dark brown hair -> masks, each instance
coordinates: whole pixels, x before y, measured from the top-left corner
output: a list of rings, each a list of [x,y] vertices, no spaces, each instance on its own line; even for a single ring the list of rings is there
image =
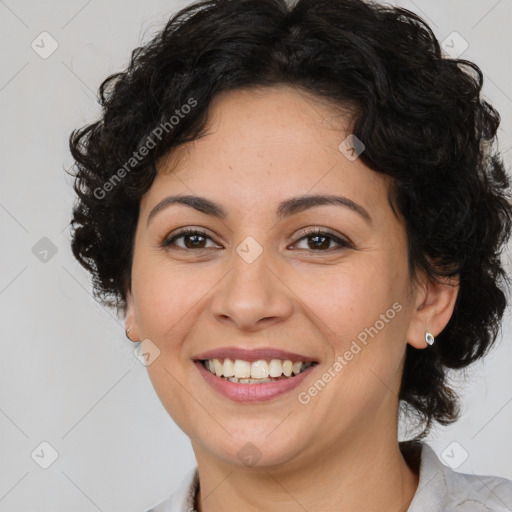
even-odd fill
[[[400,395],[402,404],[416,412],[428,431],[434,419],[445,425],[456,420],[458,412],[456,396],[446,382],[447,370],[463,368],[484,355],[496,339],[506,301],[503,287],[507,280],[499,255],[510,234],[509,182],[500,156],[492,149],[500,120],[498,112],[481,97],[483,78],[480,68],[470,61],[445,58],[432,31],[420,17],[404,9],[357,0],[299,0],[292,5],[284,0],[208,0],[194,3],[172,16],[164,28],[147,44],[134,50],[126,70],[108,77],[100,86],[101,119],[70,134],[70,149],[76,162],[75,187],[78,198],[72,214],[72,251],[80,263],[92,274],[95,296],[105,304],[123,309],[130,281],[132,249],[140,199],[153,183],[156,161],[180,145],[201,136],[212,100],[220,91],[287,84],[330,101],[334,105],[356,106],[353,133],[366,145],[360,159],[375,171],[394,177],[394,203],[406,222],[410,268],[427,272],[432,280],[459,275],[460,289],[452,318],[433,346],[421,351],[408,345]],[[150,138],[155,146],[143,156],[140,151]],[[195,103],[185,116],[180,114],[192,98]],[[171,116],[179,116],[179,123],[170,123]]]

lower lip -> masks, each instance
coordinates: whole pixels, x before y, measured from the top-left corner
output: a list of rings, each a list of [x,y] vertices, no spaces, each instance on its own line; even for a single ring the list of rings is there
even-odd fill
[[[218,392],[230,399],[237,402],[258,402],[270,400],[274,398],[290,391],[299,385],[316,365],[311,366],[296,376],[268,383],[256,384],[252,384],[234,383],[215,375],[208,371],[200,361],[196,361],[195,364],[199,371],[206,381],[209,384]]]

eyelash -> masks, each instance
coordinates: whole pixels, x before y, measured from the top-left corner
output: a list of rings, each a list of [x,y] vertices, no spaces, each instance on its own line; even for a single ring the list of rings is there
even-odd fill
[[[336,243],[342,248],[354,248],[353,244],[347,240],[345,240],[328,231],[317,228],[309,231],[304,231],[300,233],[300,236],[295,243],[297,243],[305,239],[315,236],[321,236],[330,239]],[[185,228],[169,238],[164,239],[160,246],[163,248],[169,248],[177,239],[192,235],[198,235],[211,240],[213,239],[205,232],[199,229],[191,228]],[[178,249],[189,251],[198,251],[210,249],[211,248],[186,248],[178,246]],[[328,249],[312,250],[314,252],[327,252],[332,250],[333,248]]]

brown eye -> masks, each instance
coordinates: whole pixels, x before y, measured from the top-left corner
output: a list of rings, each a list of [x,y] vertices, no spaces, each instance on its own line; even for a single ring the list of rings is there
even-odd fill
[[[186,250],[202,250],[212,248],[222,248],[215,244],[212,238],[203,231],[196,229],[185,229],[164,240],[161,245],[163,248],[174,248]],[[340,248],[354,248],[351,243],[331,233],[324,230],[316,230],[301,234],[303,235],[295,244],[307,240],[307,247],[299,247],[299,249],[304,249],[316,252],[323,252],[336,249],[336,245]],[[214,245],[207,246],[209,240]],[[176,242],[182,240],[179,244]],[[335,246],[331,246],[334,242]]]
[[[354,247],[351,243],[329,232],[320,230],[315,230],[304,234],[296,243],[296,244],[304,240],[308,241],[306,249],[309,249],[318,252],[326,251],[332,249],[331,244],[333,242],[341,247],[348,248]],[[305,247],[299,247],[299,249],[303,249]]]
[[[210,248],[206,246],[208,240],[213,241],[205,232],[194,229],[186,229],[174,235],[170,238],[165,239],[162,243],[162,247],[166,247],[175,246],[181,249],[198,249],[198,250]],[[176,241],[182,239],[183,239],[182,244],[177,244]]]

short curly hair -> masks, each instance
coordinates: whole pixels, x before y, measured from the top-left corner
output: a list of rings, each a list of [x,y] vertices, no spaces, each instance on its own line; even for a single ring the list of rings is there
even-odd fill
[[[452,317],[431,348],[419,351],[408,344],[399,398],[406,410],[415,414],[425,427],[417,439],[426,436],[434,420],[444,425],[454,422],[461,413],[457,396],[448,384],[448,369],[462,369],[484,355],[495,342],[507,302],[505,285],[510,284],[499,258],[511,232],[510,184],[501,157],[493,147],[501,116],[481,95],[483,75],[476,63],[445,57],[431,29],[419,16],[403,8],[380,5],[361,0],[299,0],[293,4],[284,0],[205,0],[191,4],[172,16],[164,28],[145,45],[134,50],[126,70],[107,77],[99,88],[102,119],[72,132],[69,141],[76,168],[74,187],[77,196],[71,224],[73,254],[92,275],[95,299],[126,313],[126,293],[129,289],[134,239],[140,200],[155,179],[157,161],[180,145],[202,136],[208,117],[208,108],[213,98],[222,91],[285,84],[341,107],[349,106],[355,111],[352,133],[366,145],[360,159],[373,170],[393,177],[393,203],[405,220],[409,266],[413,276],[421,269],[434,281],[458,276],[460,288]]]

